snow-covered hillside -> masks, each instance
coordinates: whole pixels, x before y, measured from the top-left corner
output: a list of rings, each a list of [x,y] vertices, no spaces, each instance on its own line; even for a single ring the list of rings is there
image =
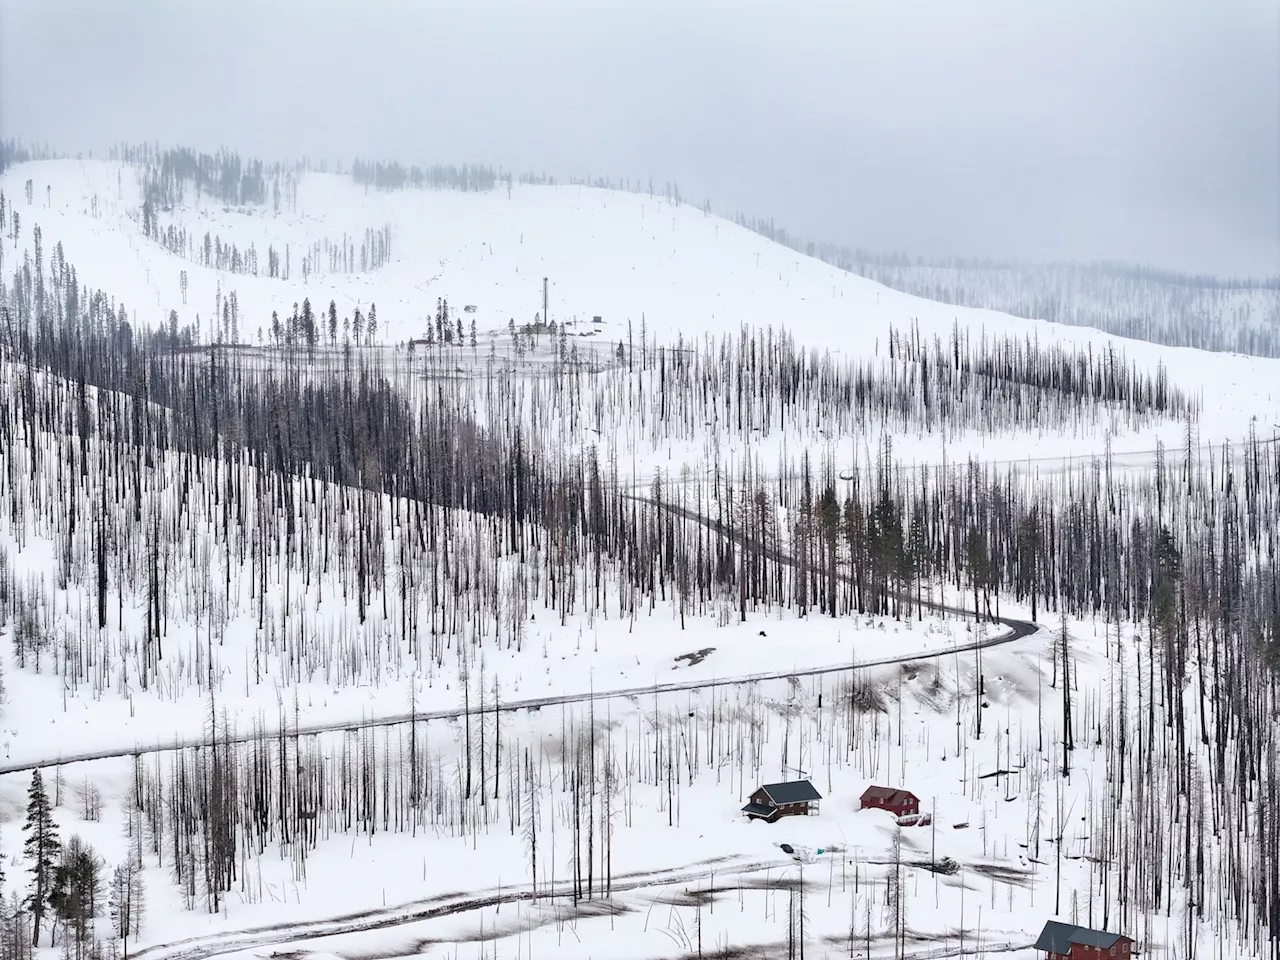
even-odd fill
[[[185,230],[195,248],[207,232],[216,243],[256,249],[263,275],[270,245],[290,265],[288,280],[208,269],[141,235],[142,200],[136,167],[104,161],[62,160],[17,165],[0,178],[0,186],[25,219],[11,251],[31,253],[32,226],[41,225],[46,247],[61,241],[67,259],[83,271],[79,280],[118,295],[143,328],[165,327],[171,309],[210,337],[220,297],[236,292],[241,342],[270,338],[272,311],[285,315],[306,297],[319,313],[333,300],[341,316],[377,305],[379,343],[396,344],[424,335],[441,297],[477,325],[481,346],[541,313],[544,277],[548,280],[550,320],[569,323],[581,350],[638,338],[642,327],[658,343],[695,342],[707,335],[733,335],[745,327],[786,329],[801,345],[847,358],[885,354],[889,328],[917,328],[924,339],[948,338],[957,324],[977,341],[982,332],[1080,346],[1101,355],[1112,348],[1150,371],[1162,363],[1174,384],[1204,399],[1199,431],[1203,441],[1239,440],[1255,416],[1264,431],[1280,420],[1280,361],[1161,346],[909,296],[811,259],[688,205],[627,193],[580,187],[513,186],[488,192],[380,191],[355,185],[346,177],[313,173],[301,176],[294,205],[226,208],[191,191],[186,204],[156,215],[162,232],[170,224]],[[354,242],[389,223],[392,237],[390,263],[374,272],[336,275],[322,270],[304,279],[300,263],[307,249]],[[1073,438],[1059,454],[1101,451],[1101,433],[1088,440]],[[1151,434],[1115,444],[1116,452],[1154,449]],[[1014,458],[1026,452],[1015,443],[982,451],[991,458]],[[1181,426],[1155,432],[1170,445],[1181,440]],[[34,183],[34,203],[28,206],[19,199],[26,179]],[[920,457],[935,461],[939,451],[931,446]],[[185,302],[179,277],[189,278]]]
[[[819,263],[687,205],[584,187],[503,186],[488,192],[366,190],[345,177],[305,173],[275,202],[232,208],[192,191],[166,209],[132,164],[64,160],[16,165],[3,176],[0,360],[0,659],[8,689],[0,718],[0,853],[30,842],[22,807],[41,770],[62,836],[78,834],[116,869],[104,909],[59,894],[37,927],[81,948],[161,960],[436,956],[795,957],[927,960],[1001,951],[1030,960],[1035,933],[1049,917],[1125,931],[1149,956],[1260,955],[1280,838],[1273,714],[1280,663],[1280,452],[1269,438],[1280,416],[1280,362],[1164,347],[910,297]],[[807,777],[824,795],[816,815],[763,825],[740,816],[757,783]],[[909,787],[935,819],[925,828],[857,807],[868,784]],[[0,946],[31,940],[31,910],[0,907]],[[319,324],[318,345],[277,329],[304,301]],[[147,921],[120,912],[142,876],[149,888]],[[4,894],[28,892],[23,856],[5,871]],[[378,321],[360,342],[355,316]]]

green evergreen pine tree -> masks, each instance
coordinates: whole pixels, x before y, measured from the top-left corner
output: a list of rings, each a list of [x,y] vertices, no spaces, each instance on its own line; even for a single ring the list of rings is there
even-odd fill
[[[37,768],[33,773],[28,795],[27,819],[23,827],[27,835],[24,847],[25,854],[31,862],[32,887],[25,903],[33,918],[33,946],[39,946],[40,927],[54,889],[54,875],[60,846],[48,796],[45,790],[40,772]]]
[[[100,863],[95,852],[77,836],[72,836],[67,844],[60,862],[54,873],[53,888],[48,902],[58,918],[66,923],[68,931],[73,935],[77,948],[76,957],[81,955],[80,949],[89,941],[92,920],[101,891]]]

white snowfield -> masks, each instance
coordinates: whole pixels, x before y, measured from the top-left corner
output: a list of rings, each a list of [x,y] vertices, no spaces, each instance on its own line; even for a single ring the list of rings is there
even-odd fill
[[[594,716],[618,774],[610,815],[596,826],[595,875],[574,904],[570,832],[561,818],[567,794],[555,757],[563,726],[589,720],[585,707],[514,714],[503,719],[504,750],[547,743],[546,781],[536,784],[537,866],[534,874],[527,825],[511,828],[510,767],[503,765],[501,796],[463,826],[437,813],[415,831],[338,834],[301,856],[290,843],[250,855],[234,888],[211,916],[201,895],[192,903],[172,881],[169,851],[156,860],[144,838],[149,907],[144,934],[130,943],[130,955],[153,960],[287,956],[362,958],[454,955],[453,943],[473,944],[487,955],[650,958],[695,954],[699,929],[705,954],[746,945],[785,950],[790,885],[804,879],[808,956],[863,956],[894,957],[886,899],[891,882],[901,884],[909,956],[927,958],[1014,949],[1023,957],[1061,889],[1064,907],[1090,889],[1091,865],[1081,857],[1100,817],[1113,815],[1104,791],[1106,747],[1078,745],[1069,782],[1057,778],[1057,717],[1051,713],[1042,643],[986,654],[987,709],[971,697],[973,659],[949,658],[865,672],[864,682],[889,704],[884,713],[849,712],[839,678],[814,678],[597,705]],[[62,834],[78,833],[114,863],[126,855],[133,762],[128,758],[60,766]],[[807,775],[823,795],[820,814],[768,824],[744,821],[738,811],[756,785]],[[858,795],[873,783],[903,784],[916,792],[934,824],[901,831],[901,853],[894,853],[894,819],[884,811],[858,811]],[[646,781],[645,761],[668,727],[705,754],[715,717],[724,751],[712,764],[679,755],[692,768]],[[364,741],[339,732],[306,741],[333,756],[372,746],[397,770],[406,760],[402,731]],[[1082,631],[1075,649],[1080,690],[1101,689],[1117,668],[1103,657],[1104,638]],[[0,826],[4,850],[20,847],[25,775],[0,777],[0,805],[13,812]],[[422,725],[435,763],[448,772],[462,760],[463,728],[455,723]],[[100,819],[86,822],[78,812],[90,787],[104,796]],[[143,758],[143,776],[171,776],[169,755]],[[1153,951],[1166,942],[1163,920],[1147,930]],[[492,720],[473,721],[473,737],[494,736]],[[927,868],[949,858],[960,866],[954,875]],[[779,848],[781,841],[805,851],[804,864]],[[978,739],[972,723],[981,708],[987,731]],[[612,865],[609,882],[602,860],[606,834]],[[1053,836],[1064,835],[1060,876]]]
[[[216,904],[177,887],[170,850],[129,811],[137,776],[167,787],[183,754],[164,752],[59,765],[59,759],[100,750],[160,747],[204,732],[210,705],[200,688],[210,638],[195,628],[173,630],[159,684],[144,693],[118,680],[127,645],[119,642],[95,686],[69,691],[56,676],[18,667],[8,641],[0,647],[10,698],[0,719],[0,765],[47,763],[46,782],[61,778],[61,833],[79,833],[114,865],[129,855],[123,824],[142,837],[149,902],[145,929],[128,954],[153,960],[235,958],[550,957],[786,956],[792,882],[804,871],[807,957],[927,958],[1007,951],[1029,960],[1036,932],[1053,916],[1117,928],[1119,910],[1098,866],[1084,859],[1091,834],[1127,815],[1106,784],[1115,719],[1136,673],[1134,631],[1072,623],[1072,680],[1090,737],[1080,736],[1063,777],[1061,696],[1047,632],[981,654],[938,655],[972,641],[979,628],[959,620],[823,619],[707,612],[682,628],[672,606],[633,619],[559,618],[538,608],[519,649],[484,647],[486,677],[504,701],[922,656],[922,660],[843,675],[774,679],[488,716],[422,721],[419,731],[437,800],[411,831],[387,832],[381,813],[397,804],[409,755],[405,727],[317,733],[300,739],[316,764],[373,750],[387,776],[374,831],[325,832],[313,851],[282,841],[244,852],[233,889]],[[305,175],[295,209],[228,210],[201,197],[159,219],[266,256],[289,245],[290,280],[222,273],[169,253],[139,233],[139,189],[130,166],[70,160],[19,165],[0,178],[0,187],[23,218],[19,238],[2,237],[4,280],[32,249],[32,227],[42,228],[45,264],[57,242],[83,282],[122,299],[140,327],[162,327],[173,309],[208,336],[218,296],[236,292],[245,343],[307,297],[318,314],[333,300],[341,316],[377,304],[378,341],[388,347],[423,335],[440,297],[479,334],[463,373],[477,373],[492,341],[506,355],[508,322],[530,323],[549,280],[550,316],[599,357],[642,333],[663,346],[769,327],[787,330],[800,344],[842,357],[884,356],[889,327],[947,340],[956,324],[976,341],[984,332],[1113,350],[1201,399],[1196,439],[1216,446],[1272,432],[1280,419],[1280,361],[1171,348],[910,297],[812,260],[696,209],[653,198],[581,187],[517,187],[485,193],[365,190],[338,176]],[[253,726],[344,724],[407,713],[411,688],[423,712],[458,709],[460,673],[479,664],[416,662],[392,628],[378,672],[330,676],[327,664],[270,656],[256,665],[255,613],[243,597],[229,610],[216,654],[220,714],[245,735]],[[707,471],[714,461],[754,456],[771,465],[785,452],[874,449],[863,436],[822,437],[801,425],[761,439],[654,443],[621,427],[598,441],[625,463],[626,483]],[[902,437],[894,447],[907,461],[1012,460],[1049,473],[1103,452],[1109,436],[1106,422],[1070,434]],[[591,814],[595,844],[607,843],[613,889],[605,889],[602,845],[583,902],[571,898],[568,748],[580,749],[587,730],[606,779]],[[273,604],[303,612],[339,662],[354,662],[367,636],[353,627],[352,603],[327,581],[289,595],[275,582]],[[301,252],[387,224],[392,226],[391,262],[373,273],[300,275]],[[770,825],[744,822],[738,810],[757,784],[807,776],[824,795],[820,814]],[[933,825],[897,831],[887,813],[858,810],[857,796],[870,784],[903,786],[916,792]],[[1127,917],[1145,952],[1183,957],[1187,901],[1180,890],[1170,913]],[[1173,419],[1111,436],[1118,466],[1140,471],[1160,441],[1176,450],[1188,427]],[[48,536],[0,532],[25,581],[55,585],[58,553]],[[11,858],[21,847],[27,772],[0,774],[0,850]],[[472,739],[501,744],[500,759],[476,792],[464,797],[461,770]],[[66,630],[89,630],[88,586],[57,593]],[[1225,915],[1213,912],[1193,935],[1204,951]],[[139,633],[140,606],[124,610],[118,640]],[[7,865],[6,896],[24,883],[20,861]],[[777,843],[823,852],[797,864]],[[209,589],[177,572],[171,590]],[[961,865],[954,876],[927,868],[945,857]],[[964,606],[968,598],[935,588],[934,595]],[[100,817],[80,815],[100,792]],[[236,590],[251,575],[235,567]]]

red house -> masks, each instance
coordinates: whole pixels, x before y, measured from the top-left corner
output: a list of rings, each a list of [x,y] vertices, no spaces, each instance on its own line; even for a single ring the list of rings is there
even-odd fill
[[[878,809],[887,811],[898,817],[919,813],[920,805],[919,798],[908,790],[885,787],[871,786],[860,797],[860,809]]]
[[[1134,941],[1122,935],[1098,931],[1083,927],[1055,921],[1048,921],[1034,947],[1037,951],[1044,951],[1047,960],[1121,960],[1130,960]]]

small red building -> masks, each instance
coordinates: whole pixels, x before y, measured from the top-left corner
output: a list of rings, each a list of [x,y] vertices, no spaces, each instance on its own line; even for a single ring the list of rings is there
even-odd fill
[[[1130,960],[1134,941],[1122,935],[1104,932],[1056,921],[1047,921],[1034,949],[1044,952],[1048,960]]]
[[[898,817],[919,813],[920,807],[919,797],[904,789],[875,786],[870,786],[860,797],[860,809],[878,809],[887,811]]]

